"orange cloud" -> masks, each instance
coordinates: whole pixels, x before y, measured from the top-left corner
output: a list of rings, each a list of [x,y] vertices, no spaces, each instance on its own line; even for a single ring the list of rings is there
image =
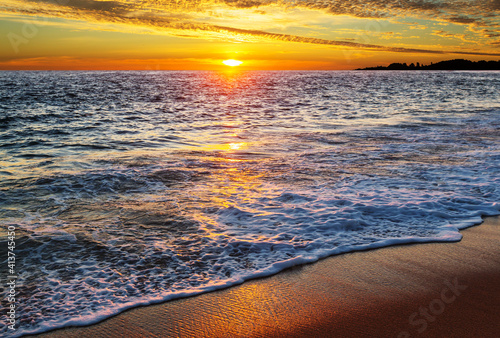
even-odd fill
[[[388,46],[342,40],[322,39],[290,34],[271,32],[265,30],[247,29],[231,25],[231,20],[226,20],[226,25],[212,23],[221,18],[233,15],[234,9],[252,11],[258,8],[260,15],[268,15],[266,9],[274,9],[301,8],[320,11],[334,15],[347,15],[370,18],[397,16],[405,13],[462,24],[480,26],[492,26],[496,21],[496,17],[491,15],[500,9],[499,0],[453,1],[403,0],[369,1],[354,0],[350,1],[333,0],[329,1],[315,0],[311,1],[299,0],[294,1],[276,0],[253,1],[249,0],[190,0],[179,2],[175,0],[114,1],[78,0],[5,0],[4,6],[0,7],[0,11],[19,14],[44,16],[78,20],[100,24],[112,24],[124,27],[143,27],[162,34],[206,38],[214,38],[230,41],[248,41],[271,40],[334,46],[339,48],[393,52],[440,54],[446,53],[496,56],[500,55],[494,52],[451,50],[441,50]],[[492,39],[498,31],[494,28],[488,28]]]

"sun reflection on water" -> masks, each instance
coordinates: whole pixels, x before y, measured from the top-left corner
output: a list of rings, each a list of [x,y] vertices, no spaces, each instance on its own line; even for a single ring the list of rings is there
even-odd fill
[[[246,147],[247,143],[243,142],[238,142],[240,143],[232,143],[228,144],[230,150],[240,150]]]
[[[264,197],[274,195],[275,191],[272,184],[266,183],[265,177],[266,173],[258,170],[261,162],[266,161],[265,157],[254,156],[252,152],[256,142],[230,142],[228,143],[208,145],[202,148],[202,152],[197,152],[196,157],[207,166],[212,168],[210,176],[193,191],[190,199],[192,204],[187,208],[191,211],[190,216],[197,221],[203,231],[206,238],[215,238],[221,236],[225,238],[229,236],[238,241],[258,242],[270,240],[263,234],[249,237],[240,232],[244,230],[245,225],[241,225],[239,229],[235,230],[231,214],[233,209],[235,219],[245,214],[252,215],[259,217],[267,214],[257,207],[262,203],[257,202]]]

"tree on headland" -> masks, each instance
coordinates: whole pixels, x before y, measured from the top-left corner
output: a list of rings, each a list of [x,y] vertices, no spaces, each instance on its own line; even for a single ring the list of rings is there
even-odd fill
[[[416,65],[412,62],[409,66],[405,63],[393,63],[386,67],[383,66],[371,67],[356,70],[500,70],[500,61],[473,61],[461,59],[455,59],[453,60],[442,61],[437,63],[432,63],[432,61],[430,65],[421,65],[418,61]]]

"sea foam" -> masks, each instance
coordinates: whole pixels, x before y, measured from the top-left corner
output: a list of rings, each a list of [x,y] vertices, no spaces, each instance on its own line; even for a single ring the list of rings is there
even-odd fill
[[[17,329],[11,333],[4,324],[0,332],[14,336],[45,331],[64,326],[92,324],[126,309],[223,288],[332,255],[398,244],[461,240],[459,230],[480,223],[483,216],[499,215],[500,179],[500,76],[493,72],[447,72],[405,73],[389,72],[257,72],[226,74],[201,72],[0,72],[0,84],[14,83],[16,90],[0,89],[2,117],[0,148],[3,164],[0,176],[0,222],[16,227]],[[6,233],[2,233],[2,250],[6,250]],[[1,323],[8,322],[4,312]]]

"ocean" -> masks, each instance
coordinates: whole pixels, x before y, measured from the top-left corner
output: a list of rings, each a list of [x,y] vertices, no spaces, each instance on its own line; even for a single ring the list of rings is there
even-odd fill
[[[245,72],[94,71],[36,72],[0,72],[0,243],[2,282],[2,306],[0,334],[16,336],[67,326],[94,323],[131,307],[165,301],[231,286],[252,278],[274,274],[286,268],[336,254],[406,243],[460,241],[460,230],[480,223],[483,216],[500,214],[500,72],[281,71]],[[16,304],[16,330],[9,329],[9,304]],[[15,300],[9,300],[8,276],[15,276]],[[8,272],[10,250],[15,254],[15,266]]]

